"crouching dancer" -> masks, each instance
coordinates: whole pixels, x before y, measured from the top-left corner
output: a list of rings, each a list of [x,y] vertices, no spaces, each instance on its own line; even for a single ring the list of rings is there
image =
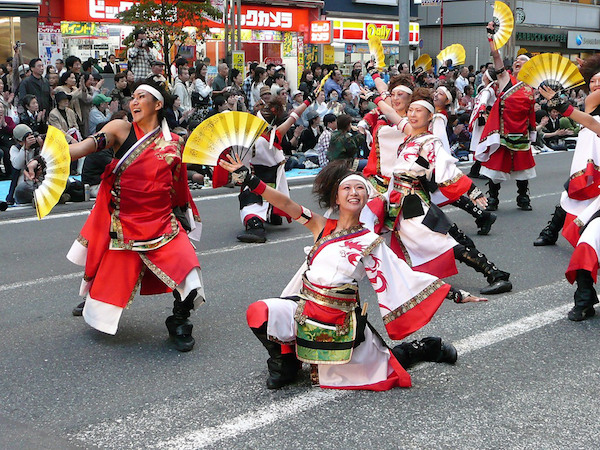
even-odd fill
[[[295,381],[302,362],[313,364],[312,381],[324,388],[379,390],[411,386],[411,381],[406,369],[418,361],[446,362],[452,364],[457,360],[457,349],[435,337],[398,345],[390,350],[368,322],[366,316],[367,304],[360,305],[357,280],[367,276],[376,293],[380,312],[391,339],[400,340],[427,324],[446,296],[451,286],[428,274],[414,272],[385,245],[382,238],[362,226],[358,218],[367,201],[370,185],[362,176],[351,172],[344,161],[334,161],[324,168],[315,179],[314,190],[321,204],[339,210],[339,220],[327,219],[311,211],[271,188],[250,173],[240,160],[229,157],[229,162],[221,160],[220,165],[233,173],[233,177],[308,228],[313,234],[315,243],[304,264],[279,298],[265,299],[251,304],[247,311],[247,321],[253,332],[269,352],[267,388],[276,389]],[[482,300],[466,295],[464,301]]]
[[[188,351],[193,348],[192,325],[188,319],[196,301],[204,301],[204,292],[199,263],[193,246],[183,228],[190,231],[190,237],[199,238],[200,228],[199,219],[188,188],[185,165],[180,161],[183,143],[177,135],[171,133],[164,119],[165,91],[155,83],[144,83],[135,88],[130,105],[134,124],[119,120],[111,121],[104,126],[101,131],[69,147],[73,160],[108,147],[115,149],[115,157],[104,172],[95,205],[79,236],[66,257],[75,263],[86,267],[80,294],[86,297],[83,309],[83,317],[90,326],[109,334],[115,334],[123,310],[133,298],[139,287],[142,295],[153,295],[172,291],[175,297],[173,313],[165,322],[177,350]]]

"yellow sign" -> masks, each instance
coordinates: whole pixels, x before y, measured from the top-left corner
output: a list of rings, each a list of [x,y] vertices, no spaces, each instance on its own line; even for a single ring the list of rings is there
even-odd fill
[[[330,45],[323,45],[323,63],[328,65],[330,64],[334,64],[335,60],[334,49],[334,47]]]
[[[391,36],[392,30],[391,26],[382,25],[378,25],[370,23],[368,24],[366,29],[367,31],[367,39],[373,36],[377,36],[382,40],[389,40]]]
[[[232,54],[232,67],[239,70],[243,75],[245,72],[245,55],[244,51],[233,51]]]

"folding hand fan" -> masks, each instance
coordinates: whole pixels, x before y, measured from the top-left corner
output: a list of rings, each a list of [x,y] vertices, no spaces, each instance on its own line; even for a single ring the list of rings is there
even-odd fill
[[[584,84],[585,82],[583,77],[574,63],[559,54],[553,53],[544,53],[533,57],[522,66],[517,76],[518,80],[522,81],[534,88],[538,88],[543,83],[556,91],[564,90]]]
[[[440,66],[444,65],[447,60],[452,60],[452,66],[455,66],[464,64],[466,56],[464,47],[460,44],[453,44],[443,49],[437,56],[437,60],[440,62]]]
[[[418,59],[414,61],[415,70],[420,69],[425,72],[431,69],[432,65],[432,61],[431,57],[427,54],[422,54]]]
[[[322,91],[324,87],[325,83],[330,77],[331,76],[333,71],[331,69],[327,74],[327,75],[323,77],[319,86],[318,91]]]
[[[49,213],[58,202],[65,189],[68,178],[70,174],[70,164],[71,160],[69,152],[69,147],[63,132],[52,126],[49,126],[40,154],[44,161],[45,165],[44,177],[42,183],[34,192],[34,205],[36,209],[37,215],[40,220]]]
[[[232,111],[215,115],[203,121],[192,133],[188,139],[184,149],[182,160],[187,163],[216,166],[220,155],[224,150],[231,148],[232,153],[236,153],[243,160],[258,137],[264,132],[268,125],[265,121],[258,117],[245,112]]]
[[[507,43],[514,29],[514,20],[512,12],[509,6],[500,1],[495,1],[494,5],[493,18],[495,33],[493,39],[496,49],[499,49]]]
[[[379,37],[377,36],[371,36],[368,41],[369,49],[370,53],[375,56],[376,67],[378,71],[382,70],[385,66],[385,58],[383,46]]]

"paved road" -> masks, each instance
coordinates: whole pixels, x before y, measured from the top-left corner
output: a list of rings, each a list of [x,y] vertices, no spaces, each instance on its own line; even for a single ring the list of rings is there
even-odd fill
[[[499,267],[511,271],[514,291],[481,304],[444,304],[432,322],[414,336],[440,335],[458,346],[460,357],[456,366],[425,364],[411,370],[414,387],[381,393],[311,389],[306,371],[298,384],[273,392],[265,389],[266,354],[245,324],[245,307],[255,299],[277,295],[301,263],[303,247],[311,244],[308,234],[297,224],[269,229],[269,241],[263,245],[239,245],[234,238],[239,229],[236,198],[231,190],[201,191],[198,203],[204,222],[204,236],[198,250],[209,300],[193,315],[197,348],[183,355],[168,346],[164,324],[171,302],[170,296],[138,297],[124,315],[117,336],[102,335],[69,313],[76,303],[80,272],[63,257],[85,220],[85,205],[60,205],[44,222],[35,221],[31,209],[0,214],[2,268],[0,282],[0,448],[102,448],[111,449],[144,448],[183,449],[208,448],[416,448],[596,448],[600,405],[597,399],[599,318],[576,324],[565,319],[574,290],[562,276],[572,250],[563,238],[556,247],[535,248],[531,245],[557,201],[573,154],[557,153],[537,156],[539,177],[531,185],[533,212],[516,210],[514,183],[502,186],[499,216],[490,236],[477,237],[474,222],[464,213],[450,207],[449,214]],[[484,278],[463,265],[451,282],[472,292],[485,285]],[[309,186],[300,184],[292,189],[292,197],[314,208]],[[372,302],[373,292],[365,284],[362,297]],[[384,328],[372,312],[371,319],[378,329]]]

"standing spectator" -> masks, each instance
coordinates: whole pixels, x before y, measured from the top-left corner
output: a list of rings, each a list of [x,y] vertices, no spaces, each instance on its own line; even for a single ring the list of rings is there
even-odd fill
[[[196,110],[193,116],[193,119],[199,122],[203,121],[206,117],[209,111],[212,89],[206,80],[206,76],[208,69],[206,65],[201,63],[196,66],[195,77],[191,97],[192,107]]]
[[[331,135],[333,131],[337,130],[337,117],[333,114],[326,114],[323,121],[325,127],[319,138],[318,142],[314,149],[317,153],[319,165],[321,167],[325,167],[329,161],[327,157],[327,154],[329,150]]]
[[[123,90],[123,94],[127,97],[131,97],[133,92],[133,87],[135,83],[135,76],[132,70],[129,69],[125,72],[126,74],[127,87]]]
[[[151,70],[150,74],[147,79],[151,80],[160,85],[164,84],[168,84],[167,80],[165,76],[165,62],[158,60],[152,60],[151,65]]]
[[[99,124],[106,122],[111,118],[112,114],[118,110],[118,103],[111,98],[100,93],[93,97],[92,102],[93,105],[89,114],[88,129],[90,132],[94,132]]]
[[[85,130],[88,126],[89,109],[88,107],[84,114],[85,105],[91,105],[91,93],[86,84],[87,80],[89,83],[90,74],[85,74],[81,75],[78,88],[76,85],[76,76],[72,71],[68,71],[61,77],[59,87],[56,88],[56,92],[62,92],[67,93],[70,101],[69,106],[76,114],[78,122],[78,130],[83,131],[84,129],[83,125],[85,122]],[[58,105],[58,100],[55,94],[55,99]]]
[[[247,100],[243,86],[243,82],[244,82],[242,74],[239,70],[235,68],[231,70],[231,88],[229,93],[233,96],[237,98],[238,103],[240,103],[237,110],[241,110],[245,111],[246,109]],[[243,106],[243,109],[240,108]]]
[[[310,96],[318,86],[318,82],[316,81],[313,73],[311,69],[307,69],[303,71],[301,78],[299,86],[299,90],[303,92],[306,97]]]
[[[64,61],[62,59],[58,59],[55,61],[55,65],[57,73],[59,76],[60,77],[66,70]]]
[[[113,101],[117,101],[119,106],[119,110],[123,110],[123,104],[125,97],[126,99],[125,90],[127,87],[127,80],[125,72],[121,72],[116,74],[114,78],[115,88],[111,91],[110,95]]]
[[[322,78],[322,66],[318,63],[314,62],[316,63],[312,63],[310,69],[313,75],[314,79],[319,84]]]
[[[0,177],[5,178],[10,178],[12,174],[12,168],[10,154],[10,148],[13,143],[13,131],[15,127],[15,124],[13,120],[5,115],[5,110],[4,105],[0,103],[0,153],[3,161],[5,173],[0,173]]]
[[[403,62],[399,64],[399,66],[398,70],[400,74],[408,74],[410,73],[410,69],[409,65],[405,62]]]
[[[358,100],[360,96],[361,92],[361,88],[365,88],[364,81],[364,75],[361,68],[352,71],[351,78],[351,83],[348,89],[349,89],[352,94],[354,100],[358,105]]]
[[[183,112],[189,112],[192,108],[192,104],[190,91],[187,84],[190,78],[189,69],[186,65],[183,65],[178,67],[178,74],[174,81],[172,90],[172,94],[177,96],[180,100],[181,104],[181,108]]]
[[[107,64],[105,65],[103,71],[104,73],[108,73],[117,74],[121,72],[121,70],[119,66],[116,61],[116,58],[114,54],[110,54],[109,57]]]
[[[39,106],[36,96],[29,94],[22,99],[22,104],[24,111],[19,117],[19,123],[29,126],[34,133],[45,134],[47,131],[47,125],[44,116],[44,112],[39,110]]]
[[[134,46],[128,50],[127,56],[130,67],[134,75],[136,81],[144,79],[150,76],[152,56],[151,56],[149,43],[145,31],[139,30],[134,32]]]
[[[75,74],[76,82],[79,82],[80,74],[81,76],[82,64],[81,59],[73,55],[68,56],[65,61],[66,70],[63,74],[67,71],[70,71]]]
[[[48,124],[57,128],[65,133],[66,140],[70,143],[78,142],[77,134],[80,134],[78,122],[76,113],[70,108],[68,106],[71,100],[71,96],[62,91],[57,92],[55,99],[57,106],[49,113]]]
[[[274,77],[276,69],[276,65],[272,63],[268,63],[270,64],[267,64],[266,69],[267,76],[265,82],[265,86],[266,84],[269,88],[274,82]]]
[[[334,69],[330,77],[326,81],[324,87],[324,91],[326,99],[329,99],[330,94],[333,90],[338,93],[338,99],[342,92],[342,88],[343,78],[341,71],[338,69]]]
[[[283,89],[286,83],[285,78],[285,76],[281,73],[276,73],[273,78],[274,82],[270,85],[272,95],[278,95],[279,92],[282,87]]]
[[[218,72],[214,79],[212,83],[212,94],[213,100],[220,98],[224,98],[224,94],[230,90],[227,86],[227,79],[229,72],[229,68],[226,63],[220,63],[218,66]]]
[[[15,94],[4,89],[4,85],[2,80],[0,78],[0,103],[2,103],[4,107],[5,115],[6,117],[10,117],[16,124],[19,120],[19,115],[16,108],[14,106],[14,102]]]
[[[21,82],[19,89],[19,98],[22,99],[28,94],[35,95],[38,101],[40,109],[44,114],[48,113],[52,106],[50,92],[50,87],[48,81],[43,77],[44,71],[44,64],[40,58],[35,58],[30,61],[31,75]]]
[[[469,83],[468,78],[469,70],[467,66],[463,66],[460,70],[459,76],[457,78],[455,82],[455,86],[457,90],[463,94],[464,94],[464,89]]]
[[[245,97],[247,101],[247,104],[250,108],[250,100],[252,96],[252,86],[253,80],[255,73],[256,68],[258,67],[258,63],[250,63],[248,76],[244,80],[243,85],[243,89]]]
[[[332,133],[327,158],[331,161],[342,159],[349,160],[353,162],[359,158],[361,148],[365,147],[365,138],[361,133],[353,132],[351,128],[352,118],[344,114],[337,117],[337,131]],[[366,160],[362,159],[357,166],[357,170],[362,170],[366,164]]]
[[[256,67],[252,84],[251,91],[252,94],[249,100],[249,109],[254,110],[255,106],[261,99],[261,88],[265,86],[264,82],[267,77],[267,74],[264,68],[260,67]]]
[[[475,101],[473,97],[474,90],[471,85],[467,85],[464,89],[464,94],[461,98],[459,103],[460,109],[463,113],[471,114]]]

